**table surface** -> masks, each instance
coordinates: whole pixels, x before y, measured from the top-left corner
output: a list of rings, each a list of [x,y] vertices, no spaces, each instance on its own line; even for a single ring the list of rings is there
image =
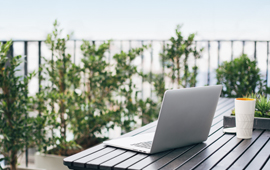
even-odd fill
[[[134,169],[153,170],[162,169],[166,170],[175,169],[223,169],[265,169],[270,170],[270,131],[260,130],[254,130],[253,133],[252,139],[244,140],[236,138],[235,134],[223,134],[223,115],[229,114],[234,107],[234,99],[220,98],[212,124],[207,141],[197,144],[179,148],[151,155],[148,155],[127,150],[108,147],[103,144],[98,145],[71,156],[64,159],[64,165],[65,165],[74,170],[112,169],[116,170],[121,169]],[[121,136],[121,137],[134,136],[136,135],[155,131],[157,121],[147,125]]]

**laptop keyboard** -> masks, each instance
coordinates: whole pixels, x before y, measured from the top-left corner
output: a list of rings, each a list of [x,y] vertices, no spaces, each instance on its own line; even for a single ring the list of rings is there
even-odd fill
[[[153,141],[146,141],[148,142],[143,142],[132,144],[131,145],[138,147],[149,149],[151,148],[152,142]]]

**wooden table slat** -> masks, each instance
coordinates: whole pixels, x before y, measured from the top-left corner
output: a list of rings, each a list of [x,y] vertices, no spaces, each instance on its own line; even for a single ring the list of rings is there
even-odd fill
[[[222,100],[218,102],[217,108],[216,111],[217,111],[222,108],[226,106],[231,103],[234,103],[234,101],[230,99],[225,99],[227,100]]]
[[[103,149],[96,152],[92,154],[77,160],[73,162],[73,166],[81,167],[85,167],[85,165],[86,163],[99,157],[109,153],[115,150],[115,148],[111,147],[107,147]]]
[[[223,120],[223,115],[229,114],[234,107],[234,105],[230,105],[230,107],[228,107],[225,109],[224,109],[217,111],[215,115],[214,116],[216,117],[213,118],[212,125],[218,122]]]
[[[261,130],[254,130],[253,133],[252,138],[248,140],[244,140],[232,150],[223,158],[215,165],[214,165],[213,169],[222,169],[230,167],[230,165],[234,163],[243,152],[258,138],[263,131]]]
[[[122,170],[126,169],[136,163],[142,160],[148,156],[149,155],[144,154],[140,154],[140,153],[136,155],[135,156],[128,159],[119,164],[114,167],[114,170]]]
[[[165,170],[168,169],[174,169],[178,167],[182,164],[183,164],[193,156],[197,154],[202,151],[208,147],[217,140],[224,135],[222,131],[222,129],[220,129],[212,135],[203,143],[196,144],[196,146],[195,146],[187,152],[186,152],[179,157],[176,158],[163,167],[161,168]]]
[[[241,156],[230,168],[231,169],[235,169],[235,170],[239,169],[243,169],[251,162],[253,158],[260,150],[265,144],[268,141],[269,137],[270,131],[265,131],[242,155]],[[257,166],[261,166],[258,164],[257,162]],[[269,152],[270,154],[270,149]],[[262,163],[261,165],[263,165]]]
[[[235,135],[232,139],[223,146],[216,152],[207,158],[203,160],[194,167],[197,170],[197,169],[200,170],[210,169],[212,167],[228,153],[228,151],[232,150],[235,147],[241,142],[244,140],[240,139],[238,139]]]
[[[93,147],[85,150],[83,151],[68,157],[64,158],[63,163],[64,161],[64,165],[71,166],[72,166],[73,161],[77,160],[94,153],[105,148],[105,145],[104,144],[100,144],[98,145]]]
[[[223,145],[230,141],[234,136],[235,135],[225,135],[223,136],[215,142],[210,145],[209,147],[198,154],[197,154],[189,159],[185,164],[181,165],[178,169],[190,169],[195,166],[194,165],[198,164],[203,160],[210,156],[220,149]]]
[[[231,112],[231,111],[234,107],[234,103],[232,102],[230,103],[224,107],[223,107],[217,111],[216,112],[214,116],[214,119],[218,117],[222,117],[222,116],[224,112],[229,112],[227,111]]]
[[[162,152],[155,154],[147,156],[146,158],[141,161],[140,161],[129,167],[127,168],[130,170],[134,170],[141,169],[155,161],[165,156],[169,153],[173,151],[171,150],[163,152]]]
[[[102,163],[114,158],[115,157],[116,157],[126,152],[126,151],[121,149],[117,149],[105,155],[91,161],[86,163],[86,167],[89,168],[94,168],[98,169],[99,165],[102,164]]]
[[[229,100],[231,100],[231,98],[219,98],[218,105],[223,103]]]
[[[260,151],[256,156],[250,163],[246,168],[246,170],[254,170],[254,169],[258,168],[258,165],[263,165],[267,159],[268,155],[269,157],[270,151],[270,140],[269,135],[270,131],[265,131],[268,132],[267,135],[268,139],[264,146],[263,147]],[[264,134],[265,136],[265,133]]]
[[[128,151],[112,159],[101,164],[100,165],[100,169],[105,170],[111,170],[111,167],[113,167],[118,164],[131,157],[132,157],[137,154],[136,152]]]
[[[269,170],[270,168],[270,154],[268,158],[268,159],[265,165],[263,166],[262,170]]]
[[[225,107],[228,105],[232,104],[233,102],[234,104],[234,101],[230,99],[225,99],[227,100],[219,101],[219,102],[216,108],[216,112]]]
[[[183,147],[182,147],[178,149],[176,149],[174,150],[164,157],[163,157],[155,162],[149,165],[142,170],[150,170],[154,169],[155,170],[160,168],[166,164],[170,161],[178,157],[189,150],[190,149],[194,147],[194,145],[189,146]]]

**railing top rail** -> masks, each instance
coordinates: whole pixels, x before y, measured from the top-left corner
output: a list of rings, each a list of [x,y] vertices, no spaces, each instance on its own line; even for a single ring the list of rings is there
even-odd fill
[[[241,39],[233,39],[229,40],[221,39],[215,39],[211,40],[204,39],[200,40],[195,40],[193,41],[200,42],[230,42],[232,41],[237,42],[235,41],[242,42],[242,41],[249,42],[269,42],[270,40],[257,40]],[[167,39],[108,39],[104,40],[96,39],[85,39],[87,41],[106,41],[110,40],[115,41],[146,41],[170,41]],[[24,41],[31,42],[37,42],[41,41],[43,42],[46,40],[11,40],[14,42],[26,42]],[[70,39],[70,41],[80,41],[85,40],[83,39]],[[0,40],[0,42],[5,42],[10,40]]]

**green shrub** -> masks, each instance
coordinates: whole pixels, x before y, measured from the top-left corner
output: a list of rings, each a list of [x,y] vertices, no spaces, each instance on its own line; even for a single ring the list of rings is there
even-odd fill
[[[31,106],[30,98],[28,95],[28,83],[35,74],[36,73],[31,73],[25,76],[19,76],[21,71],[20,66],[23,60],[22,60],[21,56],[16,56],[14,57],[8,56],[8,52],[13,41],[9,41],[5,44],[0,43],[0,123],[0,154],[4,154],[4,159],[11,168],[11,170],[17,170],[17,164],[18,156],[20,152],[24,152],[25,148],[39,139],[39,133],[37,130],[38,125],[43,123],[39,118],[29,117],[29,113]],[[1,165],[0,169],[2,169]]]
[[[222,94],[223,97],[241,97],[246,94],[249,94],[257,92],[258,93],[265,94],[269,93],[269,89],[266,84],[266,81],[262,80],[260,73],[260,69],[257,67],[257,63],[256,61],[252,61],[248,58],[246,54],[244,54],[238,58],[236,58],[232,61],[228,62],[226,61],[221,64],[216,71],[217,84],[221,84],[223,85]]]
[[[137,123],[136,119],[141,118],[143,126],[157,119],[162,98],[165,91],[165,84],[163,76],[153,74],[150,81],[150,77],[138,71],[137,67],[133,64],[135,59],[145,51],[146,46],[131,49],[127,52],[122,51],[113,55],[114,64],[111,64],[106,61],[105,54],[109,49],[110,45],[110,41],[104,43],[98,46],[88,41],[83,41],[81,48],[83,55],[80,66],[71,62],[71,56],[65,53],[66,45],[66,41],[70,38],[60,38],[61,34],[58,27],[58,23],[55,21],[53,33],[48,35],[46,42],[49,46],[54,56],[54,60],[46,60],[44,57],[45,63],[41,69],[42,75],[41,79],[50,82],[47,86],[41,86],[41,90],[37,95],[38,110],[41,114],[43,119],[52,132],[52,136],[45,141],[40,141],[39,149],[49,153],[64,155],[69,155],[74,153],[70,150],[79,151],[80,147],[86,149],[106,139],[107,138],[100,137],[104,131],[113,128],[117,125],[120,126],[123,133],[133,130]],[[197,67],[193,67],[193,72],[188,69],[187,60],[191,52],[195,58],[199,58],[199,52],[191,46],[194,39],[194,34],[190,35],[187,40],[183,39],[181,32],[177,29],[178,38],[174,40],[175,46],[183,46],[184,50],[173,47],[167,49],[167,53],[164,57],[165,62],[173,62],[177,57],[180,62],[181,56],[185,56],[181,65],[181,69],[185,70],[181,77],[182,81],[177,81],[184,87],[191,86],[195,86],[197,72],[196,74]],[[134,77],[140,78],[144,81],[149,81],[155,87],[153,91],[158,98],[157,102],[149,98],[145,99],[140,98],[141,91],[137,88]],[[74,134],[74,140],[68,141],[66,135],[68,129]],[[173,49],[177,53],[181,50],[181,55],[173,56],[171,53]],[[53,147],[53,150],[45,150],[49,147]],[[178,71],[180,76],[180,70],[174,70],[174,72]]]
[[[75,142],[84,148],[88,148],[101,142],[108,138],[97,137],[102,135],[102,130],[106,129],[108,130],[114,127],[119,113],[114,109],[116,105],[115,101],[113,99],[113,94],[117,89],[118,85],[117,80],[113,73],[110,69],[110,65],[106,62],[104,53],[108,50],[110,45],[110,41],[104,43],[97,47],[95,44],[91,45],[91,43],[87,41],[83,41],[83,43],[81,46],[81,50],[83,54],[81,72],[81,76],[85,77],[81,81],[82,86],[80,87],[81,94],[76,97],[81,99],[77,101],[76,105],[81,106],[74,110],[74,115],[71,119],[71,129],[74,134]]]
[[[115,68],[115,73],[118,88],[116,94],[120,100],[117,100],[118,106],[117,108],[120,114],[120,118],[117,123],[121,126],[123,133],[131,131],[136,123],[135,118],[144,115],[145,111],[144,108],[146,104],[143,100],[138,97],[140,90],[137,89],[136,83],[133,78],[136,76],[142,78],[144,75],[138,71],[137,66],[132,64],[138,55],[142,53],[147,46],[142,46],[144,47],[131,49],[127,52],[121,51],[121,53],[113,55],[113,57],[116,62]]]
[[[191,34],[185,39],[182,34],[180,30],[181,26],[178,25],[175,31],[176,35],[176,37],[171,37],[170,39],[170,43],[166,44],[165,48],[164,53],[161,54],[162,59],[169,72],[167,75],[171,80],[173,84],[176,83],[177,87],[178,88],[185,87],[183,88],[189,87],[193,87],[195,86],[197,81],[196,80],[198,67],[194,65],[191,69],[188,63],[188,60],[192,53],[194,59],[196,59],[200,58],[200,55],[203,50],[203,48],[202,48],[198,50],[196,46],[192,45],[194,44],[195,33]]]
[[[79,66],[75,65],[71,60],[71,55],[65,53],[66,43],[69,39],[69,35],[65,38],[61,38],[61,30],[59,29],[59,25],[56,20],[54,24],[54,29],[52,33],[48,34],[47,38],[45,42],[49,47],[53,55],[53,59],[49,59],[44,58],[45,62],[40,68],[41,74],[42,72],[40,79],[47,83],[40,87],[40,92],[37,93],[37,98],[36,103],[38,103],[38,107],[37,109],[46,123],[43,128],[45,129],[45,126],[52,134],[44,141],[40,141],[38,147],[40,151],[47,153],[60,155],[67,156],[73,154],[72,150],[81,150],[74,140],[68,141],[67,138],[67,131],[73,117],[77,110],[81,110],[80,100],[80,96],[76,91],[80,86],[81,77],[80,74],[81,70]],[[49,150],[49,148],[53,148]]]
[[[190,67],[188,63],[188,59],[192,56],[196,59],[200,58],[201,53],[203,50],[203,48],[199,49],[195,46],[194,47],[194,42],[195,34],[191,34],[185,39],[180,30],[182,27],[178,25],[175,31],[176,36],[170,38],[170,43],[167,43],[163,48],[164,52],[160,54],[162,63],[165,66],[164,73],[154,74],[150,74],[146,76],[147,80],[151,83],[154,88],[153,89],[154,96],[158,97],[155,101],[148,99],[148,106],[150,106],[146,112],[144,112],[144,116],[143,120],[149,120],[147,121],[143,121],[145,124],[157,119],[159,113],[160,105],[163,99],[163,96],[166,90],[165,85],[165,79],[168,78],[171,80],[172,85],[176,85],[178,89],[179,88],[193,87],[196,86],[197,80],[196,80],[198,68],[197,66]]]

